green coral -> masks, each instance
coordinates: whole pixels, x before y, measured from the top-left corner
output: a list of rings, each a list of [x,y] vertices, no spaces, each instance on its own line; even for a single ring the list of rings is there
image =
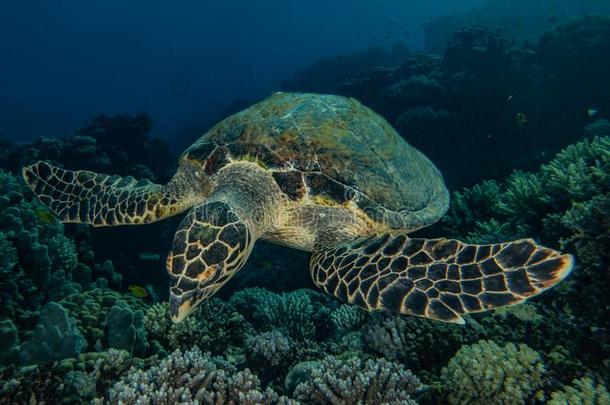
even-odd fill
[[[475,344],[462,347],[441,372],[441,381],[447,396],[447,400],[452,404],[506,404],[525,403],[527,399],[532,397],[542,385],[545,369],[540,354],[523,344],[516,346],[510,342],[502,347],[491,341],[481,341]]]
[[[45,302],[52,301],[59,301],[69,295],[79,293],[84,289],[96,288],[98,283],[91,283],[91,274],[99,271],[84,263],[93,264],[93,255],[86,242],[88,232],[81,230],[77,242],[66,234],[63,226],[34,196],[20,178],[0,171],[0,272],[4,275],[0,281],[0,316],[11,319],[21,329],[32,329],[36,322],[36,317]],[[108,283],[100,278],[99,283]]]
[[[564,217],[573,208],[579,204],[590,203],[593,198],[601,198],[610,192],[610,137],[597,137],[570,146],[558,154],[549,164],[541,166],[540,170],[535,173],[516,172],[501,184],[489,181],[454,194],[452,206],[443,222],[450,233],[468,240],[488,241],[486,237],[490,230],[495,228],[497,234],[513,237],[538,236],[556,243],[562,238],[570,237],[577,221]],[[489,220],[488,224],[484,225],[479,221],[485,218]]]
[[[610,404],[610,394],[606,388],[602,384],[597,384],[590,378],[586,377],[580,379],[574,380],[572,386],[566,386],[560,391],[553,392],[551,398],[548,403],[550,405],[600,405]]]
[[[133,310],[126,304],[120,302],[112,306],[105,319],[106,333],[106,339],[109,347],[125,351],[132,355],[139,356],[143,356],[146,352],[149,346],[143,321],[144,315],[143,311],[139,310]]]

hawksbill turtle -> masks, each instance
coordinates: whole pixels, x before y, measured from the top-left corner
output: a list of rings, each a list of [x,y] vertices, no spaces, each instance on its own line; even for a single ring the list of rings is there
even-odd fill
[[[165,185],[86,171],[69,171],[41,161],[22,169],[24,178],[35,194],[62,222],[85,223],[95,226],[135,225],[154,222],[188,210],[174,237],[166,265],[171,280],[169,306],[172,319],[178,323],[227,282],[242,267],[259,239],[311,252],[310,273],[316,285],[329,294],[368,310],[382,310],[456,323],[464,323],[462,315],[520,303],[555,285],[573,269],[573,256],[537,245],[532,239],[477,245],[450,239],[410,238],[409,234],[438,220],[447,211],[450,197],[439,171],[422,153],[408,144],[384,119],[354,99],[330,95],[277,93],[218,123],[183,153],[175,176]]]

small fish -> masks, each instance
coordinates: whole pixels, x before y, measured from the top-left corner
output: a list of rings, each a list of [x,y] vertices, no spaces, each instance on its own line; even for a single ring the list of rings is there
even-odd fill
[[[519,112],[516,116],[516,123],[520,125],[524,125],[528,121],[527,117],[525,113]]]
[[[598,113],[598,109],[596,108],[591,108],[587,109],[587,116],[590,117],[595,117]]]
[[[140,298],[144,298],[148,296],[148,291],[143,287],[135,285],[132,285],[128,287],[128,289],[133,296]]]
[[[57,221],[56,220],[53,214],[47,210],[43,209],[36,209],[34,213],[38,220],[46,224],[53,224]]]
[[[160,259],[160,255],[156,253],[144,252],[145,253],[141,253],[138,255],[138,259],[141,261],[159,261]]]

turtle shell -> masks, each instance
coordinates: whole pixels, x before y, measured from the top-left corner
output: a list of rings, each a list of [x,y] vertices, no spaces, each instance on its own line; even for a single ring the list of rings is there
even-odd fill
[[[387,121],[354,99],[339,96],[289,93],[276,93],[270,97],[218,123],[185,151],[181,158],[183,162],[200,163],[207,174],[213,174],[230,161],[251,159],[269,170],[284,193],[293,200],[323,204],[338,204],[356,206],[372,219],[394,228],[416,229],[437,221],[447,211],[449,196],[440,173],[430,160],[404,140]]]

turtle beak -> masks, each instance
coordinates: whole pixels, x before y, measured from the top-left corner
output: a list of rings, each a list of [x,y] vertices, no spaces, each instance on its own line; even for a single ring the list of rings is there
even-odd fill
[[[174,323],[179,323],[183,321],[186,317],[188,315],[193,312],[197,305],[194,302],[194,296],[191,294],[186,295],[178,296],[174,294],[170,294],[169,305],[170,317]]]

